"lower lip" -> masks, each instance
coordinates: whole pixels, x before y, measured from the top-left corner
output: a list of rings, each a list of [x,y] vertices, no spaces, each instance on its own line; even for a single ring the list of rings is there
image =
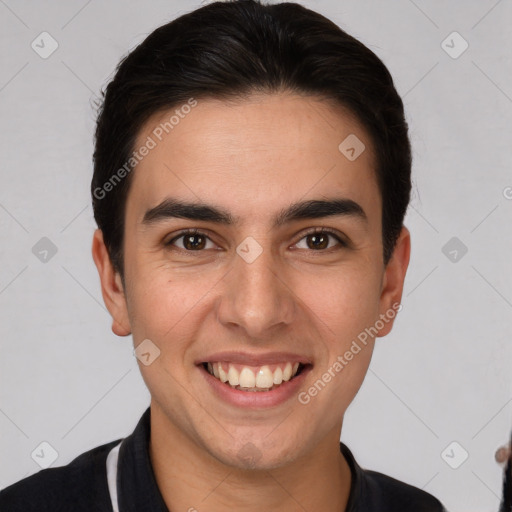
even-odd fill
[[[222,382],[207,371],[202,365],[197,365],[200,371],[215,394],[225,401],[235,406],[254,409],[271,407],[279,405],[287,401],[291,398],[297,395],[299,390],[303,384],[306,377],[312,367],[308,365],[302,369],[301,373],[293,378],[289,381],[285,381],[278,387],[269,391],[243,391],[233,388],[228,384]]]

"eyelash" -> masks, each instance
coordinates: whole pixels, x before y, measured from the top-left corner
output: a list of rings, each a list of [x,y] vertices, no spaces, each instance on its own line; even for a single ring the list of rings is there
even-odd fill
[[[343,240],[333,229],[321,227],[321,228],[316,227],[308,229],[299,240],[298,242],[310,235],[319,234],[327,234],[335,238],[341,247],[344,248],[348,247],[348,243]],[[188,235],[200,235],[213,242],[209,236],[196,228],[193,229],[187,229],[180,232],[181,233],[164,244],[167,247],[172,247],[175,241]],[[192,253],[197,252],[203,252],[204,250],[193,251],[180,248],[174,248],[182,252]],[[332,246],[330,249],[322,249],[317,251],[311,250],[313,252],[328,252],[332,250]]]

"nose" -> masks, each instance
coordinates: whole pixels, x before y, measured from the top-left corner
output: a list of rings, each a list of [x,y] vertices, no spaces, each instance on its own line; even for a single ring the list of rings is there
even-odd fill
[[[291,324],[297,309],[296,298],[293,292],[292,285],[288,281],[284,265],[280,262],[279,257],[273,254],[269,245],[249,237],[246,242],[239,245],[233,259],[233,266],[224,279],[222,296],[218,309],[218,320],[225,326],[231,329],[236,328],[242,331],[237,334],[242,339],[262,340],[274,334],[277,329],[284,329]]]

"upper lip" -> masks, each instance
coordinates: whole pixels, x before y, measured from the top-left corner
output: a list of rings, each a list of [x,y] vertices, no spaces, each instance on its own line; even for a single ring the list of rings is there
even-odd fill
[[[225,351],[221,352],[216,352],[195,361],[196,365],[209,362],[230,362],[243,365],[252,366],[259,366],[267,364],[276,364],[286,362],[308,364],[312,364],[311,359],[305,356],[300,355],[288,352],[251,353],[238,351]]]

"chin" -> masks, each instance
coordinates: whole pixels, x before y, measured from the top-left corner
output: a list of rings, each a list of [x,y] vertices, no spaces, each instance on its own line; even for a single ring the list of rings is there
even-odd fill
[[[266,471],[279,468],[288,464],[295,459],[293,446],[288,447],[280,443],[279,445],[265,446],[265,442],[239,440],[233,442],[226,453],[226,446],[221,446],[214,448],[211,445],[209,450],[212,455],[223,464],[240,470],[255,471]]]

